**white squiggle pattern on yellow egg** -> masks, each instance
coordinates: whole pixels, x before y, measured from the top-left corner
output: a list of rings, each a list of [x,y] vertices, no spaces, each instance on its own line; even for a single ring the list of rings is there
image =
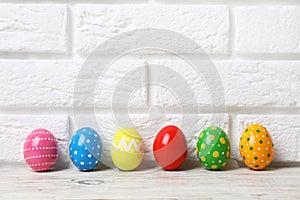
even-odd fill
[[[122,137],[119,142],[117,139],[113,140],[113,144],[112,151],[124,151],[138,153],[142,152],[142,141],[140,140],[126,137]]]

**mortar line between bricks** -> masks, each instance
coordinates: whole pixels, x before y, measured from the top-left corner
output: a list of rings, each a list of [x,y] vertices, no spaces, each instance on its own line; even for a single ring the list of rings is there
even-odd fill
[[[235,9],[231,6],[229,6],[229,34],[228,32],[229,38],[228,51],[231,55],[231,58],[232,60],[237,59],[235,53],[237,52],[235,51],[236,45],[236,24],[235,20],[236,16],[234,10]]]
[[[265,1],[257,0],[248,1],[242,0],[230,0],[232,1],[224,0],[209,0],[211,1],[203,0],[189,0],[185,1],[179,0],[152,0],[154,3],[165,5],[163,4],[182,5],[227,5],[240,6],[244,6],[259,5],[257,6],[265,5],[269,6],[273,5],[299,5],[300,3],[299,1],[295,0],[263,0]]]
[[[300,5],[300,2],[297,0],[267,0],[263,1],[257,0],[250,1],[238,0],[234,1],[234,0],[229,1],[227,0],[214,0],[210,1],[202,0],[189,0],[185,1],[177,0],[125,0],[127,1],[117,0],[112,1],[110,0],[101,0],[103,1],[95,0],[84,0],[86,1],[80,0],[31,0],[27,1],[23,0],[0,0],[0,3],[4,3],[33,4],[84,4],[110,5],[126,5],[130,4],[137,5],[149,4],[170,5],[222,5],[245,6],[249,6],[253,5],[258,6],[262,6],[291,5]]]
[[[246,108],[227,107],[225,112],[231,115],[300,115],[300,108],[261,108],[257,107],[257,108],[246,107]],[[72,108],[19,108],[15,107],[13,108],[0,108],[0,115],[13,115],[17,114],[24,115],[67,115],[72,116],[73,112]],[[196,108],[189,107],[192,108],[185,113],[172,112],[168,112],[165,114],[185,114],[189,115],[200,114],[213,114],[210,112],[211,108],[200,108],[201,112],[198,113],[192,112]],[[129,108],[129,114],[149,114],[149,107],[143,108]],[[111,114],[111,108],[96,108],[95,110],[96,114]],[[85,108],[81,108],[79,111],[83,114],[87,113]],[[217,108],[215,114],[220,114]]]
[[[86,1],[80,0],[28,0],[30,1],[22,0],[0,0],[0,4],[8,3],[17,4],[65,4],[70,5],[81,4],[85,4],[96,5],[94,4],[101,5],[129,5],[127,4],[134,5],[146,5],[148,4],[148,0],[126,0],[128,1],[116,0],[112,1],[108,0],[101,0],[103,1],[95,0],[84,0]]]
[[[68,5],[68,18],[67,22],[68,32],[69,38],[68,36],[69,46],[69,50],[71,55],[73,55],[70,57],[74,58],[74,46],[75,48],[74,41],[74,35],[75,31],[74,24],[74,6],[70,5],[69,7]]]
[[[49,61],[54,60],[54,61],[59,60],[63,61],[66,60],[72,61],[73,60],[84,60],[88,57],[84,55],[79,55],[74,52],[74,46],[73,48],[73,56],[64,54],[47,54],[19,53],[9,53],[1,54],[0,52],[0,60],[26,60],[30,61],[49,60]],[[276,54],[270,55],[253,55],[250,54],[246,55],[209,55],[210,59],[213,61],[268,61],[300,61],[300,54],[290,55],[286,55],[282,54],[280,55]],[[163,59],[168,59],[168,56],[164,55],[154,54],[150,55],[150,54],[146,56],[150,58]],[[137,59],[140,57],[137,54],[135,58],[135,56],[129,57],[135,59]],[[99,59],[103,56],[103,57],[108,55],[100,55],[99,54]],[[183,53],[181,53],[182,56],[186,55],[188,54]],[[194,55],[190,54],[189,55],[193,56]]]
[[[235,134],[236,135],[240,134],[238,132],[238,125],[237,114],[235,113],[230,113],[229,116],[229,124],[228,122],[229,128],[229,135],[230,133],[229,137],[232,138],[233,138]],[[238,151],[237,147],[235,146],[237,145],[231,145],[231,148],[234,148],[231,150],[235,151]]]
[[[268,60],[275,61],[279,61],[300,60],[300,53],[298,54],[280,54],[276,53],[272,54],[236,54],[234,51],[233,54],[211,54],[207,53],[207,54],[189,53],[184,53],[180,52],[180,55],[185,56],[193,57],[194,55],[197,59],[202,60],[206,60],[208,55],[208,57],[212,60],[221,60],[246,61],[252,60],[257,61],[270,61]],[[169,54],[165,53],[147,53],[147,58],[151,58],[164,59],[173,58],[173,56]],[[132,55],[128,55],[132,58],[138,58],[142,55],[144,56],[144,54],[138,54],[139,53]],[[115,54],[99,54],[101,53],[95,55],[101,56],[99,58],[107,56],[114,55]],[[83,60],[86,55],[80,55]],[[232,45],[235,46],[235,44]]]
[[[38,53],[20,52],[0,52],[0,59],[5,59],[24,60],[58,60],[73,59],[73,56],[69,53]]]
[[[147,98],[146,96],[147,100],[147,105],[151,105],[151,99],[150,101],[151,95],[151,84],[147,84],[150,82],[151,78],[150,66],[149,65],[146,61],[145,63],[146,69],[146,75],[145,73],[146,81],[146,85],[147,89],[146,90],[147,94],[146,92]]]

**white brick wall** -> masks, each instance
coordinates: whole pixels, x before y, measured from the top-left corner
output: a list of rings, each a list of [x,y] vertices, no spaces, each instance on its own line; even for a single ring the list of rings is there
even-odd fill
[[[0,60],[0,93],[2,94],[0,97],[0,105],[3,107],[30,107],[47,108],[60,107],[71,108],[73,104],[73,96],[75,84],[83,62],[78,60]],[[141,66],[145,68],[143,61],[131,60],[118,60],[109,68],[97,82],[97,86],[95,90],[95,94],[94,98],[89,100],[87,106],[93,106],[93,102],[98,107],[111,107],[112,96],[114,92],[114,88],[125,73],[129,72],[133,69]],[[147,100],[146,90],[142,89],[136,93],[131,104],[133,106],[141,105]],[[80,81],[86,82],[94,76],[94,71],[92,70]],[[133,77],[135,74],[130,74],[133,79],[137,78],[145,82],[146,77]],[[93,66],[97,67],[97,61]]]
[[[300,107],[300,96],[299,92],[300,84],[300,61],[213,61],[219,73],[223,83],[224,90],[226,101],[226,105],[230,107],[238,107],[242,108],[249,107]],[[189,64],[182,60],[173,58],[172,60],[156,59],[152,60],[148,60],[149,64],[159,64],[170,68],[182,75],[194,92],[198,104],[202,106],[211,106],[211,99],[206,81],[206,77],[199,76],[193,68]],[[152,92],[150,95],[153,99],[152,103],[172,107],[178,104],[177,100],[168,89],[154,86]],[[172,81],[173,87],[180,87],[176,81]],[[186,102],[180,102],[183,104],[190,104],[189,98]],[[157,75],[153,74],[152,78],[155,79]],[[215,89],[218,85],[214,85]],[[181,90],[185,90],[185,88],[181,88]]]
[[[196,161],[194,151],[197,134],[208,125],[221,125],[231,138],[232,158],[240,161],[238,150],[238,139],[246,125],[250,123],[260,123],[267,127],[273,137],[275,148],[274,162],[300,162],[300,3],[294,2],[290,4],[273,0],[264,2],[241,1],[238,3],[223,1],[206,2],[189,0],[185,2],[156,0],[139,4],[135,1],[128,0],[121,4],[103,3],[99,0],[87,5],[85,1],[46,2],[39,4],[34,1],[21,1],[10,3],[0,3],[0,141],[2,145],[0,153],[0,161],[22,161],[22,149],[24,137],[36,128],[45,127],[52,131],[59,140],[61,158],[59,164],[63,167],[68,164],[67,141],[78,126],[93,124],[88,118],[78,123],[76,116],[85,116],[91,109],[95,114],[104,143],[104,161],[109,163],[110,140],[121,122],[113,113],[112,107],[122,109],[129,112],[129,117],[144,138],[146,147],[146,159],[152,160],[151,147],[156,132],[166,124],[174,124],[182,128],[187,137],[189,146],[189,160]],[[154,34],[147,38],[139,38],[138,43],[142,45],[149,40],[177,49],[180,56],[197,60],[201,60],[207,75],[199,75],[191,65],[180,57],[164,53],[145,53],[125,55],[116,59],[105,71],[101,78],[97,78],[103,63],[112,55],[116,55],[126,49],[128,44],[122,44],[108,51],[97,52],[94,56],[89,69],[82,68],[94,49],[105,41],[122,33],[144,28],[159,28],[176,32],[192,40],[209,55],[213,65],[209,65],[204,56],[197,54],[199,50],[182,45],[181,41],[171,42]],[[219,92],[216,104],[216,119],[212,123],[211,92],[208,87],[209,82],[213,88],[221,89],[220,83],[215,79],[219,76],[222,83],[226,109],[226,115],[220,115],[222,103]],[[75,88],[79,82],[84,98],[78,102],[82,107],[74,113],[72,108]],[[154,65],[160,65],[168,68],[170,73],[161,76],[163,70],[155,71]],[[195,97],[195,101],[188,96],[184,96],[190,89]],[[153,84],[154,80],[168,85]],[[96,88],[90,81],[96,78]],[[214,66],[218,76],[210,70]],[[199,116],[196,110],[199,105]],[[125,121],[122,126],[130,123]],[[127,99],[128,92],[132,93]]]
[[[295,6],[283,6],[261,7],[254,6],[252,7],[240,7],[236,8],[236,24],[237,36],[236,34],[237,50],[238,53],[250,53],[254,54],[265,53],[280,53],[287,54],[300,53],[300,24],[299,20],[300,14],[300,8]]]
[[[56,5],[20,4],[0,4],[0,51],[5,52],[25,52],[48,53],[64,53],[68,52],[67,18],[67,5]]]
[[[134,6],[130,5],[115,6],[101,5],[97,6],[93,5],[77,5],[75,8],[76,31],[78,40],[76,40],[76,47],[78,52],[83,53],[88,53],[104,41],[121,33],[138,29],[149,28],[159,28],[174,31],[184,35],[192,39],[201,46],[201,48],[208,52],[222,54],[227,53],[229,33],[229,17],[228,8],[225,6],[189,6],[159,5],[155,6],[143,5],[144,6],[138,5]],[[154,40],[158,38],[153,37]]]

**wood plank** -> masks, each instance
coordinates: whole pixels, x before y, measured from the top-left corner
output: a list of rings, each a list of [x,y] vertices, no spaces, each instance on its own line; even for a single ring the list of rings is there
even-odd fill
[[[224,171],[208,171],[200,167],[180,171],[168,172],[162,170],[158,168],[149,169],[135,172],[122,172],[112,169],[104,169],[96,171],[83,173],[74,168],[70,168],[64,170],[41,173],[35,173],[22,164],[1,163],[0,166],[0,199],[107,199],[118,198],[135,199],[148,198],[146,199],[161,198],[195,198],[199,199],[224,198],[229,197],[235,199],[270,199],[300,199],[300,167],[282,168],[270,168],[265,171],[254,171],[244,168],[228,169]]]

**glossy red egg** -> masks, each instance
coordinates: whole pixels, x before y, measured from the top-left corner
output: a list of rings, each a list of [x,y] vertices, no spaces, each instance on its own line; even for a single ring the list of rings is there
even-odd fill
[[[153,151],[156,162],[165,170],[175,170],[179,168],[184,162],[186,160],[187,154],[187,142],[185,137],[183,133],[178,127],[170,125],[171,126],[167,126],[160,130],[156,137],[154,141],[153,147]]]

